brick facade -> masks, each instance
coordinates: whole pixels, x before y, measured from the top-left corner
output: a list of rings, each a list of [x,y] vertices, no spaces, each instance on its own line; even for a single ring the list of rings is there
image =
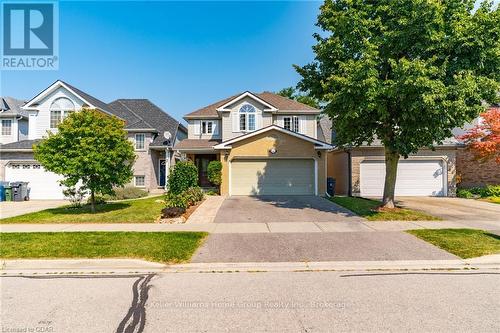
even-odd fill
[[[500,166],[493,160],[482,163],[474,159],[472,153],[465,149],[459,149],[457,153],[457,176],[460,187],[466,188],[478,186],[492,185],[496,185],[500,184]]]

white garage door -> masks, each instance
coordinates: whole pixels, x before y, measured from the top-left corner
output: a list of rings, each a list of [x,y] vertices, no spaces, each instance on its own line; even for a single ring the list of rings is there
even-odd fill
[[[314,161],[311,159],[304,160],[286,159],[264,159],[262,160],[238,160],[231,162],[231,195],[314,195],[315,191],[315,182]]]
[[[63,178],[54,173],[45,171],[40,164],[32,163],[15,163],[10,163],[6,166],[5,173],[5,181],[21,181],[28,182],[29,193],[30,199],[63,199],[62,188],[57,182]]]
[[[401,160],[398,164],[397,178],[395,192],[395,196],[445,196],[444,168],[443,161],[439,160]],[[379,197],[383,195],[384,182],[385,176],[385,163],[382,161],[363,161],[360,167],[360,184],[361,196],[368,197]]]

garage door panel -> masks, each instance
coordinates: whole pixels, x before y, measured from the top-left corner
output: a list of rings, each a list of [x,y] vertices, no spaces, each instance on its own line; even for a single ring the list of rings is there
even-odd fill
[[[256,160],[240,161],[236,160],[231,163],[231,174],[232,184],[231,195],[238,195],[310,195],[314,194],[314,160]]]
[[[5,171],[5,180],[10,182],[19,181],[28,182],[29,194],[31,199],[63,199],[62,187],[58,184],[61,179],[62,181],[62,177],[54,173],[46,171],[39,164],[27,163],[16,163],[7,165]]]
[[[395,195],[402,196],[441,196],[445,195],[444,186],[443,164],[441,160],[411,160],[409,161],[400,161],[398,164],[398,172],[396,184]],[[360,187],[362,196],[372,196],[377,197],[383,195],[383,191],[385,175],[385,163],[382,161],[363,161],[360,167]]]

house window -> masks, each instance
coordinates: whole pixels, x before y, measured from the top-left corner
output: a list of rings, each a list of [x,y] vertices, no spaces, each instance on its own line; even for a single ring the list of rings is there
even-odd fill
[[[2,120],[2,125],[1,134],[3,135],[10,136],[12,133],[12,120]]]
[[[255,129],[255,109],[252,105],[248,104],[245,104],[240,108],[239,113],[239,119],[240,131],[254,131]]]
[[[67,117],[73,112],[75,111],[75,107],[73,103],[70,99],[62,97],[57,99],[51,104],[50,111],[50,128],[55,128]]]
[[[141,150],[145,149],[145,134],[141,133],[139,134],[135,134],[135,149],[137,150]]]
[[[145,187],[145,176],[135,176],[134,178],[134,182],[136,187]]]
[[[294,116],[292,117],[284,117],[283,120],[283,124],[285,129],[295,132],[299,132],[300,128],[299,123],[299,118],[298,116]]]
[[[213,122],[211,121],[202,121],[202,133],[205,134],[213,134],[214,126]]]

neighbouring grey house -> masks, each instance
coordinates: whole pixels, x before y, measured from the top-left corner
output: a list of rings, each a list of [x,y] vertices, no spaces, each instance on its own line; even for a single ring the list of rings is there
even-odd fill
[[[131,186],[139,187],[151,192],[163,191],[168,177],[169,168],[175,161],[173,145],[187,137],[187,128],[147,99],[118,99],[110,103],[106,103],[59,79],[27,102],[8,97],[0,98],[0,117],[2,124],[0,143],[0,181],[29,181],[30,197],[34,199],[56,199],[63,198],[62,189],[59,185],[60,176],[47,171],[34,159],[32,147],[49,132],[56,132],[58,124],[71,113],[86,108],[92,108],[124,120],[129,139],[133,142],[137,158],[133,166],[134,175]]]

